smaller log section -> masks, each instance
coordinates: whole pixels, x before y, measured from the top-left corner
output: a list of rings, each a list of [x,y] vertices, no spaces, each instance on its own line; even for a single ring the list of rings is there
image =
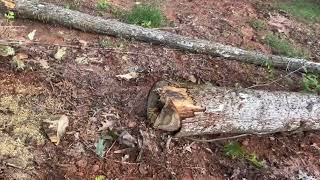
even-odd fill
[[[170,132],[174,132],[176,137],[196,135],[226,133],[248,133],[252,134],[269,133],[273,133],[283,131],[290,131],[299,130],[303,131],[312,130],[316,130],[320,128],[320,96],[309,94],[290,92],[283,92],[277,91],[273,92],[258,90],[241,90],[216,87],[209,84],[198,85],[189,83],[183,83],[160,81],[154,85],[149,94],[147,111],[149,119],[155,128]]]

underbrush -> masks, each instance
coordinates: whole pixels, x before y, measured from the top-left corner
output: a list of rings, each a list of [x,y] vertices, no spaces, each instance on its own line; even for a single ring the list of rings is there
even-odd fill
[[[318,3],[314,1],[310,0],[295,0],[292,2],[283,2],[279,3],[279,8],[284,11],[288,13],[293,15],[296,18],[303,21],[312,21],[310,22],[320,21],[320,5],[319,1]]]
[[[298,47],[293,44],[293,43],[286,39],[282,38],[277,34],[268,34],[265,39],[266,44],[271,48],[273,52],[277,54],[282,55],[289,57],[295,57],[308,58],[309,56],[309,52],[304,49]]]
[[[166,20],[164,13],[157,7],[153,5],[149,4],[138,4],[140,5],[136,5],[129,11],[124,13],[122,17],[122,20],[128,23],[133,24],[134,24],[148,28],[156,28],[164,25],[164,24]]]

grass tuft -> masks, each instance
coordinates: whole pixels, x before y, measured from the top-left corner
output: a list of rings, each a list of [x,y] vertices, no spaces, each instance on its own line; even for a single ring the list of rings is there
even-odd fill
[[[251,153],[249,152],[244,148],[237,142],[232,141],[224,145],[224,151],[225,155],[226,155],[232,158],[233,159],[237,159],[235,158],[241,159],[245,159],[251,163],[254,166],[258,169],[265,167],[264,161],[258,159],[257,155],[255,153]]]
[[[320,4],[315,2],[311,0],[295,0],[292,2],[283,2],[279,4],[279,8],[284,11],[291,14],[298,19],[304,21],[312,21],[310,22],[320,21]]]
[[[156,28],[161,26],[164,25],[165,19],[165,17],[162,11],[158,8],[154,6],[147,4],[139,4],[141,5],[136,5],[129,11],[124,14],[122,18],[125,22],[132,24],[134,24],[148,28]]]
[[[320,76],[315,74],[303,74],[302,85],[304,89],[306,92],[315,93],[320,93]]]
[[[105,10],[109,7],[109,3],[108,0],[99,0],[97,4],[97,8],[100,10]]]
[[[283,55],[289,57],[296,57],[307,58],[309,57],[309,53],[305,50],[294,46],[291,42],[285,39],[282,39],[279,35],[275,34],[268,34],[266,37],[265,42],[266,40],[267,45],[269,45],[274,53],[281,55]]]
[[[266,23],[264,21],[257,19],[251,19],[253,20],[249,21],[249,25],[256,30],[262,30],[266,28]]]

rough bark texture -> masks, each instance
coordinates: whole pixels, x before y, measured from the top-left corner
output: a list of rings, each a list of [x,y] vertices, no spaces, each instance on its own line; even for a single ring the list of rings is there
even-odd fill
[[[36,19],[44,22],[48,22],[60,24],[64,26],[75,28],[80,30],[127,38],[133,38],[137,40],[162,44],[175,48],[177,48],[188,51],[207,54],[220,57],[258,65],[263,65],[266,61],[272,64],[276,67],[291,70],[298,70],[296,69],[306,70],[309,72],[320,72],[320,63],[311,62],[304,59],[290,58],[265,54],[257,52],[243,50],[238,48],[204,40],[196,39],[158,30],[148,29],[133,25],[126,24],[115,20],[98,17],[67,9],[47,3],[40,3],[35,1],[25,0],[15,0],[12,4],[11,0],[0,0],[5,4],[7,8],[17,12],[20,17],[25,18]]]
[[[149,95],[148,104],[148,116],[155,128],[161,129],[167,131],[175,131],[177,137],[194,135],[224,133],[271,133],[283,131],[305,130],[315,130],[320,128],[320,96],[309,94],[289,92],[273,92],[257,90],[241,90],[221,88],[206,84],[200,85],[172,83],[161,81],[156,84],[152,89]]]

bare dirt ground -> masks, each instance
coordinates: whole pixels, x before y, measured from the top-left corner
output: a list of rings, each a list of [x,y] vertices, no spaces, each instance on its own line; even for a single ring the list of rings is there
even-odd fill
[[[228,141],[221,141],[213,143],[204,143],[183,139],[171,138],[170,134],[154,130],[146,118],[146,101],[149,90],[155,82],[162,79],[189,81],[193,75],[199,83],[209,82],[218,86],[235,87],[248,87],[258,84],[264,84],[283,77],[278,81],[255,89],[294,91],[301,91],[301,74],[297,73],[284,77],[288,72],[274,69],[274,79],[270,79],[269,74],[266,68],[221,59],[204,55],[194,54],[156,45],[81,32],[56,25],[21,19],[17,19],[9,23],[1,16],[1,39],[23,41],[23,45],[14,45],[16,52],[26,55],[24,70],[17,71],[10,63],[10,58],[0,57],[0,155],[0,179],[93,179],[98,175],[104,175],[109,179],[300,179],[303,175],[316,177],[320,177],[320,132],[281,133],[240,138],[238,140],[248,151],[256,153],[260,160],[264,160],[265,168],[257,169],[245,160],[232,159],[224,154],[223,147]],[[271,31],[282,31],[297,44],[311,51],[313,61],[320,61],[320,24],[311,24],[298,22],[288,15],[273,9],[269,2],[242,0],[226,0],[210,1],[184,0],[178,1],[161,1],[161,7],[170,21],[176,26],[167,30],[183,35],[207,39],[243,48],[271,53],[271,49],[258,39]],[[114,131],[120,133],[126,130],[142,144],[130,148],[116,141],[107,140],[105,157],[101,158],[95,153],[96,143],[103,132],[99,131],[106,120],[115,122]],[[62,114],[67,115],[70,120],[67,132],[59,145],[54,145],[46,136],[40,122],[46,119],[54,119]],[[277,22],[278,26],[268,24],[264,31],[256,31],[247,23],[253,18],[258,18],[268,22],[274,17],[285,17],[286,21]],[[77,9],[98,16],[95,0],[84,0]],[[140,77],[128,81],[117,78],[116,75],[125,74],[132,71],[140,71]],[[109,1],[113,5],[125,9],[131,8],[135,1],[125,0]],[[67,54],[62,61],[55,60],[54,55],[59,47],[67,47]],[[32,43],[25,37],[35,29],[35,38]],[[88,63],[81,63],[74,61],[79,57],[86,57]],[[99,45],[103,39],[111,46],[105,49]],[[70,1],[49,1],[63,6]],[[226,135],[212,135],[204,138],[211,139]],[[113,17],[108,13],[99,13],[107,18]]]

